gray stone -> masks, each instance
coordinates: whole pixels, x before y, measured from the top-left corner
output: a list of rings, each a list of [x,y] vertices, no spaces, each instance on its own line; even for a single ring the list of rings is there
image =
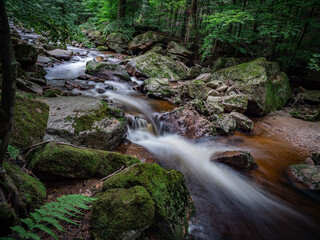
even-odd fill
[[[129,49],[133,51],[146,51],[150,49],[155,45],[164,41],[164,37],[160,34],[156,32],[152,31],[149,31],[145,33],[137,36],[130,41],[129,44]]]
[[[226,96],[224,97],[222,102],[225,110],[225,112],[230,112],[234,111],[238,112],[243,113],[247,110],[248,102],[248,97],[244,95],[240,94],[236,94],[238,95]]]
[[[208,83],[210,80],[211,74],[209,73],[204,73],[200,75],[195,79],[198,80],[205,82],[203,83]]]
[[[246,132],[250,132],[253,128],[254,124],[253,121],[241,113],[237,112],[231,112],[230,114],[236,122],[236,129],[242,131]]]
[[[252,156],[249,152],[240,150],[235,150],[237,151],[229,151],[223,152],[215,155],[210,159],[213,161],[219,162],[230,166],[236,169],[241,170],[250,170],[255,168],[258,167]]]
[[[60,60],[64,60],[68,61],[72,58],[73,54],[73,51],[69,50],[57,49],[53,49],[55,50],[48,51],[47,53],[49,57],[53,57]]]

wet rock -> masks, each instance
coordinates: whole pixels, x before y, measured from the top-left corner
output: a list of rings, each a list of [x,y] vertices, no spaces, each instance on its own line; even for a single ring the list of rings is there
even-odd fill
[[[106,41],[106,45],[109,49],[117,52],[118,53],[129,53],[128,50],[128,42],[129,36],[125,34],[116,32],[115,32],[108,35]]]
[[[168,52],[175,55],[180,55],[184,57],[189,58],[194,54],[183,46],[174,41],[172,41],[168,44],[167,51]]]
[[[226,95],[223,99],[222,105],[223,104],[225,112],[230,112],[234,111],[238,112],[243,113],[247,110],[248,102],[248,97],[244,95],[238,94],[237,95],[227,96]]]
[[[133,51],[146,51],[150,49],[157,44],[162,42],[164,41],[164,37],[160,34],[156,32],[152,31],[149,31],[147,32],[137,36],[130,41],[129,44],[129,49]]]
[[[208,98],[208,89],[205,84],[205,83],[199,80],[194,80],[189,82],[188,82],[183,85],[179,88],[179,96],[182,101],[186,101],[194,99],[198,99],[205,100]]]
[[[36,143],[41,142],[45,134],[45,131],[47,124],[49,112],[49,106],[44,103],[17,95],[13,122],[12,132],[11,137],[9,143],[13,146],[17,147],[21,149],[27,148]]]
[[[46,65],[53,62],[52,59],[49,58],[45,56],[39,55],[38,55],[37,59],[37,63],[39,63],[43,65]]]
[[[39,95],[41,95],[43,94],[43,90],[42,87],[35,83],[25,79],[17,78],[17,88],[24,91],[32,93]]]
[[[211,74],[209,73],[204,73],[200,75],[194,80],[199,80],[205,83],[208,83],[210,80]]]
[[[297,165],[291,165],[289,168],[289,175],[294,182],[302,183],[302,187],[310,190],[319,191],[320,189],[320,166],[318,165],[313,165],[315,166],[303,164],[299,164]]]
[[[47,53],[49,57],[53,57],[59,60],[64,60],[68,61],[72,58],[73,54],[73,51],[69,50],[57,49],[53,49],[55,50],[48,51]]]
[[[36,50],[33,46],[26,44],[20,44],[14,46],[14,50],[16,59],[21,65],[23,67],[35,64],[36,63],[38,54]]]
[[[231,112],[230,114],[236,122],[236,129],[242,131],[246,132],[250,132],[253,128],[254,124],[253,121],[241,113],[237,112]]]
[[[233,66],[238,65],[245,62],[247,62],[250,60],[247,58],[218,58],[215,62],[212,69],[212,72],[214,72],[221,69],[226,68]]]
[[[194,66],[188,69],[187,78],[190,79],[194,79],[198,77],[201,73],[201,68],[197,66]]]
[[[233,133],[236,128],[236,122],[233,117],[229,114],[217,114],[212,117],[213,126],[215,127],[217,133],[222,135],[226,135],[233,134]]]
[[[114,63],[104,62],[98,62],[96,59],[89,61],[86,64],[86,73],[96,77],[101,78],[107,80],[120,80],[131,81],[131,79],[127,72],[123,67],[119,65]]]
[[[259,166],[256,163],[253,159],[250,153],[246,151],[236,150],[238,151],[228,151],[214,155],[211,159],[213,161],[219,162],[230,166],[236,169],[241,170],[250,170],[255,168]]]
[[[314,165],[320,165],[320,153],[313,153],[311,156],[312,162],[313,160]]]
[[[100,49],[104,48],[108,48],[104,46],[106,43],[106,37],[105,35],[101,35],[97,37],[96,37],[93,42],[95,45],[96,47],[97,45],[97,50],[100,50],[98,49],[100,46]]]
[[[54,141],[58,138],[76,145],[80,145],[103,150],[113,150],[122,142],[126,134],[127,128],[123,110],[111,105],[109,105],[98,99],[79,97],[58,97],[45,100],[51,106],[47,130],[48,135],[44,139]]]
[[[212,131],[214,130],[211,123],[203,116],[198,113],[191,105],[187,105],[184,107],[182,107],[170,112],[162,114],[160,118],[165,126],[170,132],[175,133],[179,135],[188,137],[189,138],[197,138],[211,135]]]
[[[90,149],[73,147],[68,145],[50,142],[50,143],[38,147],[28,154],[26,158],[34,174],[43,180],[51,180],[67,178],[83,178],[85,179],[93,177],[100,178],[104,177],[118,170],[123,166],[126,167],[136,163],[141,163],[137,158],[112,152]]]
[[[153,52],[149,52],[145,54],[137,57],[128,62],[127,67],[127,71],[132,75],[138,77],[163,78],[165,78],[173,81],[177,81],[186,78],[186,72],[183,67],[170,58]]]
[[[170,97],[174,95],[174,93],[169,84],[168,80],[164,79],[150,78],[144,81],[143,90],[149,97],[157,98],[161,99]]]
[[[222,103],[222,99],[223,98],[219,97],[208,96],[208,97],[205,103],[205,107],[207,111],[208,115],[219,114],[224,112],[224,107]]]
[[[313,104],[319,104],[320,102],[320,90],[313,90],[309,91],[306,91],[302,93],[299,94],[299,97],[305,102]]]
[[[190,195],[186,186],[183,174],[175,170],[166,170],[155,164],[136,164],[111,177],[104,182],[103,187],[103,191],[109,192],[112,189],[116,189],[119,191],[124,191],[121,189],[130,189],[136,186],[140,186],[139,190],[143,188],[148,192],[155,206],[154,215],[150,228],[162,239],[179,240],[186,239],[188,225],[187,216],[191,214],[191,209],[193,205]],[[136,215],[137,221],[133,226],[137,226],[136,224],[143,223],[139,226],[147,226],[147,220],[151,219],[147,216],[145,220],[141,219],[144,213],[139,211],[139,206],[136,204]],[[124,212],[124,215],[128,214],[128,218],[121,218],[127,223],[131,223],[133,215],[131,209],[130,212]],[[152,216],[152,209],[151,204],[149,204],[148,211],[149,215]],[[150,201],[145,192],[142,193],[148,203]],[[130,197],[130,201],[137,201],[135,197]],[[121,229],[122,224],[120,221],[119,228]],[[117,209],[113,207],[113,211],[117,211]],[[108,226],[106,226],[105,230],[108,231]],[[127,230],[126,226],[123,230]],[[129,205],[128,201],[125,202]]]
[[[97,239],[120,239],[124,240],[127,239],[134,240],[139,238],[145,229],[147,229],[152,223],[155,213],[155,204],[147,190],[141,186],[136,186],[126,189],[125,188],[111,189],[104,192],[98,196],[98,200],[94,203],[93,210],[91,217],[91,223],[93,234]]]
[[[249,114],[262,115],[273,111],[284,105],[291,95],[291,91],[288,76],[284,73],[279,71],[279,65],[276,63],[269,62],[264,58],[258,58],[256,60],[227,68],[219,70],[213,73],[211,77],[211,81],[221,81],[225,83],[229,82],[239,90],[242,94],[246,94],[249,99],[248,110]]]

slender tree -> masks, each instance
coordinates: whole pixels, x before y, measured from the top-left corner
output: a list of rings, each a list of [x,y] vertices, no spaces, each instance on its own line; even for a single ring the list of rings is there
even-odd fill
[[[118,10],[118,14],[117,17],[119,20],[123,18],[124,16],[125,18],[126,10],[126,0],[119,0]]]

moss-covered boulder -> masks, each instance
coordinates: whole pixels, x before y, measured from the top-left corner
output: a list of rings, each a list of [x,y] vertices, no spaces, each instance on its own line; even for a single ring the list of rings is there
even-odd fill
[[[212,72],[214,72],[221,69],[226,68],[233,66],[238,65],[245,62],[247,62],[250,60],[247,58],[236,58],[230,57],[232,58],[218,58],[213,65],[212,70]]]
[[[17,95],[16,100],[13,123],[12,132],[10,140],[10,144],[21,149],[26,148],[36,143],[41,142],[45,134],[49,113],[49,106],[45,103],[27,98]]]
[[[303,188],[305,188],[311,190],[319,191],[320,189],[320,166],[318,165],[296,164],[298,165],[291,165],[289,168],[289,175],[293,181],[297,182],[302,184]]]
[[[164,37],[160,34],[156,32],[152,31],[148,31],[148,32],[141,34],[133,38],[129,43],[129,49],[135,51],[146,51],[150,49],[157,44],[162,42],[164,41]]]
[[[222,103],[224,107],[225,112],[231,112],[235,111],[238,112],[243,113],[247,110],[248,104],[248,98],[246,95],[238,94],[234,94],[236,95],[225,96]]]
[[[137,158],[112,152],[97,150],[82,148],[77,148],[70,146],[51,142],[43,146],[38,147],[27,156],[27,160],[33,172],[40,178],[44,180],[49,180],[59,178],[81,178],[100,177],[104,177],[116,171],[122,167],[126,167],[140,162]]]
[[[93,234],[96,239],[107,240],[134,240],[140,237],[143,231],[151,225],[154,219],[155,211],[155,203],[147,190],[141,186],[134,186],[128,189],[122,188],[110,189],[102,193],[98,196],[98,200],[94,203],[93,210],[91,217],[91,226]]]
[[[195,80],[186,83],[179,88],[179,96],[182,101],[186,101],[194,99],[197,99],[206,100],[208,96],[209,89],[207,88],[205,83],[199,80]]]
[[[50,105],[50,113],[48,122],[47,133],[44,140],[50,140],[60,142],[67,142],[76,145],[105,150],[112,150],[119,146],[124,139],[127,131],[127,124],[124,117],[124,111],[121,109],[111,104],[108,104],[98,99],[82,97],[59,97],[55,98],[50,98],[46,99],[46,103]]]
[[[86,64],[86,73],[91,75],[97,77],[107,80],[120,80],[131,81],[131,79],[124,67],[118,64],[116,64],[108,62],[98,62],[95,58],[94,60],[88,61]]]
[[[15,221],[16,221],[16,217],[14,212],[12,208],[2,199],[0,197],[0,227],[1,225],[0,237],[3,237],[10,233],[11,231],[10,227],[12,227],[13,226]]]
[[[184,57],[188,57],[187,58],[191,57],[193,53],[189,50],[187,49],[183,46],[174,41],[172,41],[168,44],[167,51],[168,52],[175,55],[180,55]]]
[[[212,117],[212,119],[213,125],[217,133],[221,135],[225,135],[232,134],[233,132],[236,128],[236,122],[233,117],[229,114],[224,113],[222,114],[217,114]]]
[[[22,172],[20,168],[18,166],[8,163],[4,163],[3,166],[6,171],[7,174],[13,182],[14,184],[17,188],[19,192],[21,199],[26,205],[27,211],[32,211],[42,205],[46,198],[46,189],[44,185],[40,181],[33,177],[26,174],[26,173]]]
[[[284,73],[279,71],[279,66],[277,63],[269,62],[264,58],[258,58],[256,60],[216,71],[211,75],[211,81],[230,82],[242,93],[247,95],[249,99],[248,108],[249,113],[257,115],[262,115],[276,110],[285,104],[291,95],[291,91],[288,76]]]
[[[128,45],[129,39],[130,39],[128,35],[122,33],[116,32],[109,34],[106,39],[106,46],[110,49],[115,51],[118,53],[129,53],[128,50]]]
[[[153,78],[149,78],[144,81],[143,87],[143,91],[150,97],[157,98],[161,99],[170,97],[174,95],[174,92],[170,86],[168,80],[164,79]]]
[[[194,66],[190,68],[189,67],[187,74],[187,78],[190,79],[194,79],[198,77],[200,74],[201,76],[201,68],[198,66]]]
[[[14,45],[14,50],[16,59],[21,65],[23,67],[32,65],[36,63],[37,59],[38,53],[34,47],[30,45],[21,43],[23,44]]]
[[[253,121],[246,116],[241,113],[237,112],[231,112],[230,115],[235,120],[236,124],[236,129],[240,131],[249,132],[253,129],[254,124]]]
[[[186,78],[186,72],[182,66],[175,61],[169,57],[158,54],[154,52],[149,52],[145,54],[137,57],[130,61],[127,65],[127,70],[130,74],[138,77],[143,76],[143,77],[158,78],[165,78],[173,81],[177,81]]]
[[[169,239],[173,240],[186,238],[188,225],[187,217],[191,212],[192,206],[190,195],[185,183],[184,176],[179,172],[175,170],[166,170],[155,164],[136,164],[111,177],[104,182],[103,187],[103,191],[108,191],[111,189],[129,189],[135,186],[141,186],[149,193],[155,205],[155,215],[150,227],[152,231],[160,235],[161,239]]]

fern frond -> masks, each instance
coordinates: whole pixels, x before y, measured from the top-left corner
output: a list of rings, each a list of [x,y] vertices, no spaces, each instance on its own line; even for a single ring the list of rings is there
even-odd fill
[[[20,219],[21,221],[22,222],[26,224],[28,228],[30,228],[31,229],[34,224],[35,224],[33,220],[30,218],[26,218],[24,219]]]
[[[62,226],[57,219],[56,219],[52,217],[45,217],[41,219],[43,220],[41,221],[46,222],[51,224],[60,231],[65,232],[65,231]]]
[[[58,240],[58,238],[54,232],[52,232],[54,231],[45,225],[43,224],[36,224],[35,226],[34,224],[34,229],[36,228],[42,231],[47,233],[48,234],[52,236],[57,240]]]
[[[26,238],[30,238],[34,240],[41,240],[41,236],[40,238],[37,234],[30,232],[28,232],[26,236]]]
[[[19,226],[13,226],[15,227],[11,227],[11,229],[19,234],[22,238],[26,237],[27,233],[28,233],[23,227]]]
[[[31,215],[31,216],[36,223],[40,221],[41,221],[41,215],[39,213],[35,212],[29,214]]]

